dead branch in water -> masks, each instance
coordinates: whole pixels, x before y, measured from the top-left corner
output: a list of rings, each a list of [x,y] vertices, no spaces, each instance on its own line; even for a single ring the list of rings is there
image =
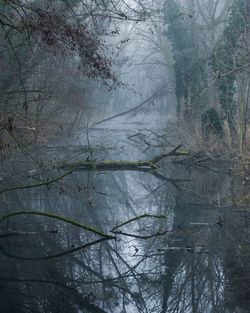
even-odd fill
[[[157,178],[164,181],[168,181],[174,184],[179,180],[171,179],[167,178],[155,171],[159,168],[158,163],[162,160],[168,157],[175,156],[185,156],[189,155],[189,152],[185,150],[179,151],[182,145],[179,145],[171,151],[165,154],[161,154],[148,161],[123,161],[101,160],[100,161],[94,160],[86,160],[73,162],[69,163],[69,162],[58,163],[54,165],[53,169],[62,169],[67,170],[67,172],[52,179],[37,183],[27,185],[15,186],[0,190],[0,194],[7,192],[11,192],[17,190],[30,189],[49,185],[57,182],[76,171],[140,171],[149,173],[153,175]]]
[[[73,168],[77,171],[78,170],[107,170],[111,171],[120,170],[130,170],[139,171],[156,170],[158,167],[158,162],[168,157],[175,156],[185,156],[189,155],[189,151],[178,151],[182,145],[179,145],[171,151],[167,153],[159,155],[148,161],[119,161],[103,160],[99,161],[93,160],[88,160],[78,161],[70,163],[65,163],[58,165],[58,168],[68,169]]]

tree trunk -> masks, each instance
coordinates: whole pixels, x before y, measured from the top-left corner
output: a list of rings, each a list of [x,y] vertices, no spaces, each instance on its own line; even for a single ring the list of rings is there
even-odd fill
[[[107,170],[111,171],[122,170],[131,170],[136,171],[134,170],[143,171],[154,170],[158,168],[157,163],[163,159],[172,156],[185,156],[189,155],[189,152],[185,150],[181,151],[178,151],[182,145],[178,145],[177,147],[168,153],[159,155],[148,161],[121,161],[103,160],[99,161],[93,160],[85,160],[68,163],[66,162],[56,165],[57,168],[67,169],[82,170]]]

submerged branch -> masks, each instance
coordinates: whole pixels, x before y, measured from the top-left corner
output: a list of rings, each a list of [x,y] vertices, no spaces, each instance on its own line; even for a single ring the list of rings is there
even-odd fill
[[[91,227],[92,226],[85,225],[76,221],[72,220],[68,218],[51,213],[46,212],[28,211],[19,211],[17,212],[11,213],[3,216],[3,217],[0,218],[0,223],[9,218],[20,215],[35,215],[42,216],[59,220],[75,226],[77,227],[101,236],[105,238],[114,239],[115,237],[104,233]]]
[[[112,229],[112,232],[116,230],[116,229],[128,224],[135,221],[145,218],[155,218],[159,219],[166,218],[166,215],[160,215],[146,214],[142,214],[144,215],[137,216],[126,221],[116,226]]]
[[[27,261],[43,261],[57,258],[65,256],[90,247],[107,240],[113,240],[116,238],[114,237],[110,238],[103,238],[84,244],[73,248],[56,254],[40,257],[27,257],[15,255],[12,254],[7,251],[0,245],[0,251],[7,257],[20,260]]]
[[[103,237],[94,241],[90,242],[77,246],[65,251],[60,252],[55,254],[37,257],[30,257],[15,255],[8,251],[0,244],[0,252],[7,257],[23,261],[43,261],[62,257],[85,249],[100,243],[107,240],[116,240],[116,235],[120,235],[144,240],[159,236],[165,236],[168,232],[167,230],[163,232],[158,232],[154,234],[146,235],[141,235],[124,232],[117,229],[130,223],[141,219],[148,218],[155,218],[159,219],[166,218],[166,215],[143,214],[130,219],[116,226],[110,231],[115,236],[108,235],[101,232],[89,226],[84,225],[76,221],[71,220],[67,218],[50,213],[31,211],[21,211],[5,215],[0,219],[0,223],[6,219],[16,216],[21,215],[36,215],[48,217],[56,219],[73,225],[94,233]],[[7,237],[14,235],[34,235],[40,233],[34,232],[25,233],[19,232],[12,232],[2,236]],[[51,231],[54,233],[57,231]]]
[[[18,190],[29,189],[38,187],[47,186],[53,183],[57,182],[67,176],[71,174],[72,174],[75,169],[73,168],[71,168],[68,172],[64,173],[64,174],[49,180],[43,182],[32,184],[27,185],[17,186],[12,187],[1,190],[0,189],[0,194],[2,193],[14,191]]]
[[[148,239],[160,236],[162,236],[166,235],[169,231],[167,230],[163,232],[159,232],[151,235],[140,235],[129,233],[128,233],[121,231],[113,231],[111,232],[117,235],[121,235],[134,238],[139,239],[147,240]]]

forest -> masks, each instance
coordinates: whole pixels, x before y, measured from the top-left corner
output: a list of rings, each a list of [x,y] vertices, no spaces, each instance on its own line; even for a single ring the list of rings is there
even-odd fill
[[[248,313],[250,306],[250,46],[250,0],[0,0],[0,290],[0,313]]]

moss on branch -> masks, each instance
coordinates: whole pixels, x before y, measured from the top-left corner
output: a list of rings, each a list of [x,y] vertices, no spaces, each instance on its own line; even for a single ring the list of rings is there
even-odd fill
[[[135,170],[139,171],[156,170],[158,167],[158,162],[168,157],[175,156],[185,156],[189,155],[189,152],[185,150],[180,151],[181,145],[179,145],[171,151],[165,154],[161,154],[148,161],[124,161],[102,160],[98,161],[94,160],[93,161],[89,160],[82,160],[70,163],[65,162],[59,165],[58,168],[68,169],[73,168],[76,170],[114,170]]]

